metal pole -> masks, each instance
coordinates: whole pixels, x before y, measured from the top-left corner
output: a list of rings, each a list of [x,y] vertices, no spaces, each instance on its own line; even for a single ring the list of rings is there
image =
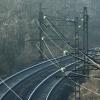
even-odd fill
[[[75,27],[75,56],[79,56],[79,30],[78,28],[79,24],[78,26],[79,22],[78,24],[79,18],[77,17],[75,17],[75,23],[74,21]],[[78,100],[80,100],[80,86],[76,84],[75,85],[75,100],[77,100],[78,97]],[[78,64],[75,64],[75,72],[77,72],[77,68]],[[75,80],[78,80],[76,79],[81,77],[77,77],[75,74]],[[77,60],[75,57],[75,62]],[[80,83],[80,79],[79,78],[79,83]]]
[[[87,56],[88,54],[88,14],[87,7],[84,7],[83,10],[83,51]],[[84,74],[88,72],[88,66],[84,61]],[[84,55],[84,60],[87,60],[85,57]]]
[[[87,7],[84,7],[83,14],[83,32],[84,36],[83,34],[84,38],[83,36],[84,42],[84,46],[83,44],[85,52],[88,56],[88,14]]]
[[[43,34],[42,30],[39,26],[39,39],[40,49],[39,53],[40,53],[39,59],[42,60],[43,60],[43,42],[42,38]],[[43,19],[42,4],[40,2],[39,7],[39,16],[38,20],[41,27],[42,27]]]

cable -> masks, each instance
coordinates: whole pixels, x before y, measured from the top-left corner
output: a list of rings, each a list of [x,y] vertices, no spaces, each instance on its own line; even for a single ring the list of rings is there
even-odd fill
[[[92,62],[90,63],[92,63],[100,69],[100,65],[98,64],[87,55],[83,52],[80,50],[78,51]],[[72,48],[75,49],[68,43],[67,43],[65,38],[64,35],[62,41],[64,38],[64,42]],[[61,38],[57,31],[55,30],[57,29],[53,29],[57,34],[60,38]],[[48,20],[48,18],[44,18],[47,19],[47,20],[50,24],[51,26],[51,24]],[[59,33],[62,35],[63,35],[61,32]],[[52,26],[52,28],[53,28],[53,27]]]
[[[80,58],[80,57],[73,55],[68,51],[70,55],[80,60],[84,61],[84,59]],[[41,26],[39,26],[45,35],[46,34],[47,34],[43,29]],[[54,40],[52,40],[54,42],[51,42],[56,44]],[[58,47],[62,49],[60,46]],[[88,63],[87,61],[86,63]]]
[[[52,22],[52,25],[50,21],[47,17],[45,18],[53,30],[58,36],[58,37],[62,38],[62,39],[65,44],[66,42],[68,46],[70,46],[73,50],[73,47],[68,43],[66,41],[65,37],[60,31],[59,33],[56,31],[57,29],[53,24]],[[60,32],[60,35],[59,34]]]
[[[82,76],[89,78],[95,79],[96,80],[100,80],[100,79],[96,78],[95,77],[95,76],[90,75],[92,76],[90,76],[78,73],[74,72],[70,72],[77,75]]]
[[[70,80],[77,85],[85,89],[98,96],[100,96],[100,94],[91,90],[92,89],[88,89],[87,87],[81,85],[76,82],[70,77],[69,78]]]
[[[45,57],[49,60],[49,59],[45,53],[43,52],[41,50],[37,44],[36,43],[36,47],[40,50],[40,52],[42,52]],[[50,59],[50,62],[56,66],[57,68],[58,66],[58,65],[52,61]]]
[[[63,51],[63,50],[55,41],[50,38],[52,37],[48,37],[50,36],[45,32],[41,26],[40,27],[43,32],[54,45],[61,51]]]
[[[51,63],[55,64],[55,65],[56,67],[61,69],[61,72],[65,74],[66,75],[64,70],[66,66],[61,68],[60,68],[58,64],[56,64],[55,63],[51,61]],[[36,43],[36,47],[42,52],[37,44]],[[43,53],[43,54],[48,60],[48,57]],[[59,63],[57,61],[56,59],[56,63]],[[54,59],[56,58],[54,57],[53,57]],[[48,49],[50,50],[49,47]],[[52,53],[51,50],[50,52]],[[76,62],[77,62],[77,61],[76,60]]]
[[[23,100],[13,89],[12,91],[12,87],[11,89],[0,77],[0,81],[11,91],[14,95],[15,93],[15,96],[21,100]]]
[[[94,62],[94,61],[81,51],[80,52],[88,58],[92,63],[98,67],[100,67],[97,63]],[[94,91],[89,90],[92,92]],[[85,87],[84,87],[84,88],[88,89]],[[53,30],[55,31],[54,28]],[[56,31],[56,33],[57,33],[57,32]]]
[[[53,57],[58,66],[60,68],[59,64],[51,51],[47,44],[45,40],[43,40],[45,45],[49,52],[52,57],[52,59]]]

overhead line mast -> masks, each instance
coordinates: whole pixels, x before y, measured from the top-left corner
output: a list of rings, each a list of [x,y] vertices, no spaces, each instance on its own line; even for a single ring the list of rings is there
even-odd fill
[[[43,43],[42,36],[43,38],[43,33],[40,27],[39,28],[39,46],[40,48],[39,55],[40,53],[39,58],[41,60],[43,60],[44,56],[43,58]],[[42,3],[41,2],[39,5],[39,15],[38,22],[39,20],[39,24],[41,27],[44,19],[43,18]]]
[[[89,19],[87,8],[88,7],[84,7],[83,10],[83,51],[88,57],[88,17]],[[90,70],[87,69],[89,69],[87,64],[84,62],[84,73],[86,73]],[[88,61],[86,60],[88,60],[85,56],[84,54],[84,60]]]

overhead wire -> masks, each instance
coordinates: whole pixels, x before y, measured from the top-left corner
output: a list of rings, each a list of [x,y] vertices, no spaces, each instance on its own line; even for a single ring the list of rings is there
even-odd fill
[[[90,63],[92,63],[100,69],[100,65],[97,63],[87,55],[83,52],[80,50],[78,51],[92,62]],[[64,41],[67,45],[69,45],[73,50],[74,48],[68,43],[67,43],[65,38],[61,32],[59,33],[57,32],[55,26],[54,28],[52,27],[54,31],[54,33],[55,31],[60,38],[61,38],[59,34],[61,34],[63,37],[62,41],[63,39]],[[51,26],[53,25],[51,24],[47,17],[45,19],[48,21]]]
[[[100,96],[100,94],[95,91],[94,91],[90,89],[85,86],[81,85],[73,80],[71,77],[68,77],[73,83],[79,86],[84,89],[85,89],[94,94],[98,96]]]

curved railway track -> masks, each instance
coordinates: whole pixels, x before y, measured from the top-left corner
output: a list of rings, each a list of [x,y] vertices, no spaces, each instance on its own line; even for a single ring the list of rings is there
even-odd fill
[[[69,75],[73,70],[74,72],[74,67],[72,66],[77,63],[81,65],[83,61],[79,60],[81,61],[77,60],[76,63],[74,57],[68,56],[66,56],[62,57],[56,58],[57,62],[55,62],[55,59],[48,60],[33,66],[29,68],[23,70],[5,79],[4,82],[16,93],[23,99],[21,100],[53,100],[52,96],[55,90],[56,89],[60,90],[59,89],[58,87],[61,82],[65,80],[64,79],[61,68],[58,68],[58,67],[54,65],[59,63],[60,66],[64,65],[65,67],[66,65],[66,75]],[[13,97],[13,100],[19,100],[14,93],[7,88],[7,87],[2,81],[0,84],[0,100],[12,100]],[[63,84],[62,86],[59,87],[63,87]],[[58,76],[60,77],[55,77]],[[56,100],[58,99],[53,99]]]
[[[20,79],[19,80],[17,80],[17,82],[13,82],[11,81],[11,78],[9,82],[9,79],[8,79],[8,82],[5,81],[7,85],[9,85],[9,87],[13,88],[20,84],[21,81],[21,79],[22,81],[31,77],[30,76],[32,76],[32,75],[34,76],[32,73],[25,77],[23,79],[19,77]],[[7,95],[9,93],[9,89],[4,84],[1,84],[1,86],[0,86],[0,91],[2,89],[2,95],[0,95],[1,96],[1,99],[6,96],[5,95]],[[41,70],[40,70],[40,75],[41,75],[42,79],[45,78],[42,76],[45,73],[46,75],[45,76],[47,76],[47,74],[46,73],[48,73],[48,76],[50,74],[48,71],[53,72],[53,71],[56,71],[57,69],[56,67],[52,66],[52,64],[51,65],[47,65],[46,69],[48,66],[52,66],[51,68],[46,70],[46,71],[44,70],[45,68],[43,70],[43,73],[41,74]],[[73,58],[66,58],[66,57],[63,57],[63,59],[60,58],[61,62],[68,64],[68,63],[70,63],[74,60]],[[39,75],[37,77],[36,74],[36,73],[34,78],[38,77]],[[11,91],[10,92],[13,93]],[[73,59],[73,60],[70,59]],[[47,71],[47,70],[49,70]],[[5,91],[3,92],[3,91]],[[59,60],[59,59],[58,59]],[[34,72],[33,73],[34,73]],[[26,74],[25,74],[26,75]],[[14,80],[14,79],[13,79]],[[40,80],[40,79],[39,79]],[[24,82],[25,82],[25,81]],[[19,83],[19,84],[18,83]],[[14,90],[15,91],[15,90]],[[8,100],[8,99],[7,100]]]
[[[28,99],[29,100],[46,100],[49,92],[51,91],[51,87],[53,87],[56,83],[58,81],[63,79],[61,78],[55,78],[55,75],[59,73],[61,73],[61,69],[58,70],[47,77],[33,90]],[[66,67],[65,66],[66,70],[70,70],[71,68],[71,71],[66,71],[66,75],[68,75],[74,70],[75,70],[74,66],[73,68],[74,64],[80,63],[81,65],[82,61],[77,61],[75,62],[74,62],[70,64],[69,63]]]

